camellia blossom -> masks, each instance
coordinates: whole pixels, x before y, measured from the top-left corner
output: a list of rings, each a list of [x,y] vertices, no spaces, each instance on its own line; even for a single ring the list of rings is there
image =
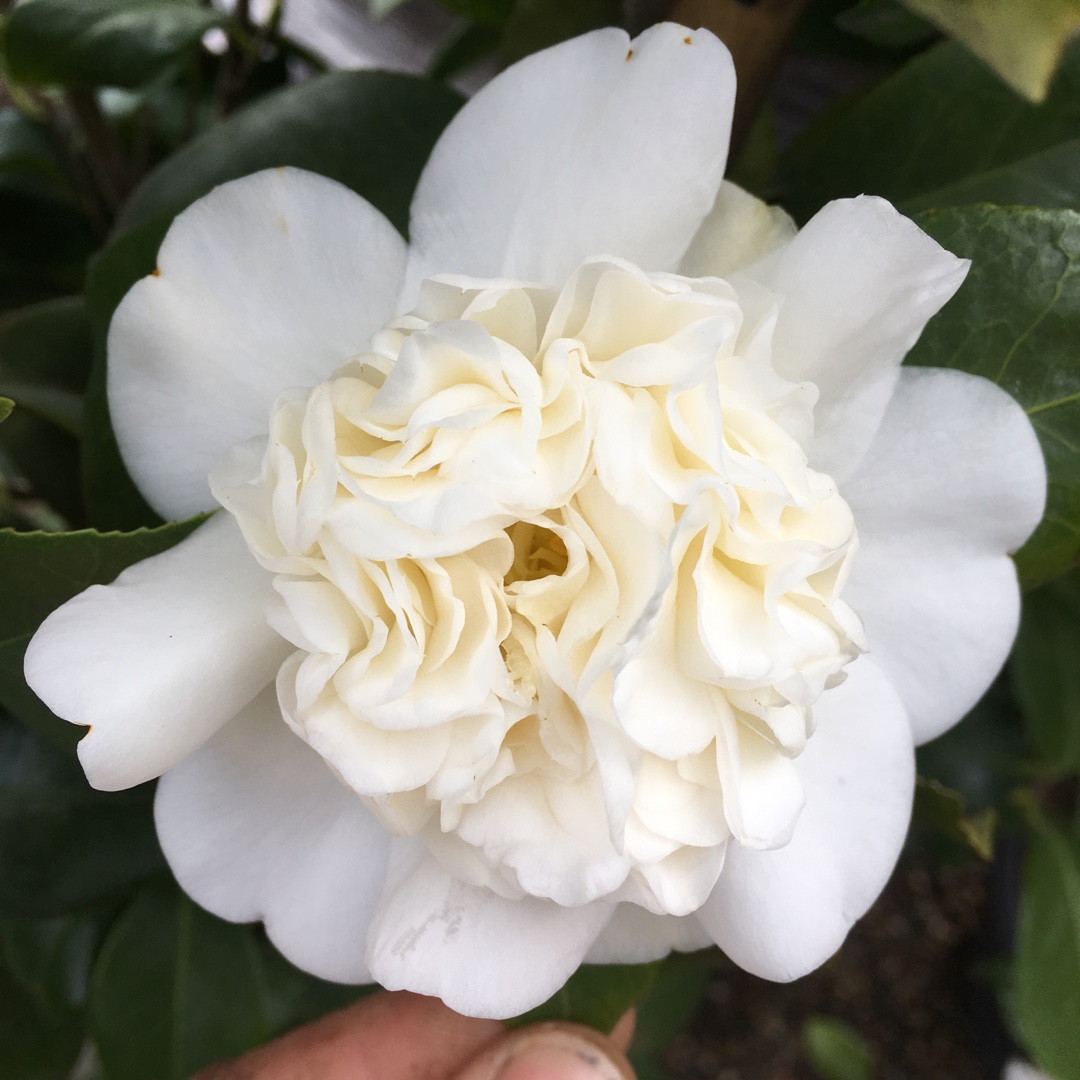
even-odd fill
[[[1040,520],[1046,483],[1040,449],[1021,407],[990,382],[960,372],[899,366],[925,324],[960,286],[967,268],[880,198],[833,201],[803,228],[722,179],[735,86],[729,54],[710,33],[661,24],[631,42],[620,30],[600,30],[519,62],[473,97],[439,140],[413,199],[410,248],[371,204],[332,181],[290,168],[224,184],[175,219],[156,271],[123,299],[110,328],[108,386],[113,421],[129,470],[152,505],[169,519],[222,507],[181,544],[74,598],[45,621],[26,654],[29,684],[62,717],[91,727],[78,749],[91,784],[115,790],[160,776],[155,811],[162,847],[182,887],[227,920],[264,920],[271,939],[296,964],[323,977],[435,994],[463,1013],[510,1017],[547,999],[582,961],[639,962],[716,942],[738,964],[769,979],[791,980],[825,961],[885,884],[906,833],[914,782],[914,744],[939,734],[969,710],[1002,665],[1017,629],[1018,586],[1011,556]]]

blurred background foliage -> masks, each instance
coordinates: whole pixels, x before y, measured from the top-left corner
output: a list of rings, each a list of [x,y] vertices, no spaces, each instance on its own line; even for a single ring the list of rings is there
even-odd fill
[[[9,1080],[178,1080],[359,996],[361,989],[329,985],[295,970],[270,947],[259,927],[225,924],[184,898],[170,877],[153,834],[151,786],[109,795],[88,788],[73,753],[78,731],[49,714],[22,682],[22,656],[33,629],[60,601],[181,539],[197,522],[161,523],[128,479],[110,430],[104,390],[104,343],[110,315],[127,289],[153,267],[158,245],[174,215],[219,183],[267,166],[295,164],[335,178],[366,197],[406,233],[410,195],[433,142],[467,94],[507,63],[593,27],[618,24],[634,32],[665,16],[714,29],[731,45],[741,81],[730,175],[804,221],[829,199],[866,192],[886,196],[974,267],[959,295],[929,326],[907,362],[960,368],[995,379],[1025,406],[1041,438],[1051,480],[1046,520],[1017,559],[1028,596],[1016,648],[1005,672],[961,725],[920,751],[915,820],[898,880],[866,922],[915,926],[913,942],[932,939],[938,920],[966,904],[945,956],[959,982],[964,1028],[947,1034],[972,1047],[963,1068],[888,1050],[890,1023],[901,1047],[939,1045],[913,1028],[914,1005],[884,1006],[896,1015],[841,1015],[840,997],[753,984],[710,951],[631,969],[585,968],[534,1016],[567,1016],[603,1028],[641,998],[634,1060],[643,1080],[668,1076],[817,1077],[821,1080],[998,1075],[1006,1055],[1022,1054],[1058,1080],[1080,1078],[1080,224],[1080,0],[397,0],[28,0],[0,5],[0,920],[0,1075]],[[754,1001],[796,1001],[752,1065],[738,1065],[730,1028]],[[859,928],[821,977],[885,963]],[[900,986],[902,964],[881,977]]]

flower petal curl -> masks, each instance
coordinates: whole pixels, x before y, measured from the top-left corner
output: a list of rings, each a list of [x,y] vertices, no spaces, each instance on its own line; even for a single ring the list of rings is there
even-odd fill
[[[815,438],[806,448],[812,465],[841,483],[854,471],[881,420],[897,378],[900,364],[928,321],[959,289],[970,263],[951,254],[883,199],[864,196],[827,203],[790,242],[744,272],[783,297],[773,339],[773,355],[778,373],[795,382],[812,381],[821,393],[815,411]]]

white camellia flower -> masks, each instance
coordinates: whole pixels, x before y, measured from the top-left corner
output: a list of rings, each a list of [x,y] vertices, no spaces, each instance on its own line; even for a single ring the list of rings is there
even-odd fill
[[[1000,668],[1016,632],[1019,594],[1011,556],[1040,520],[1045,486],[1042,456],[1023,410],[992,383],[959,372],[899,366],[927,321],[958,288],[968,268],[879,198],[831,202],[803,229],[722,179],[735,85],[729,54],[711,34],[662,24],[631,42],[618,30],[597,31],[519,62],[480,92],[450,125],[433,152],[413,202],[410,248],[371,205],[333,181],[288,168],[225,184],[178,217],[160,250],[159,271],[132,288],[111,323],[108,390],[115,428],[130,471],[156,510],[173,519],[223,506],[185,542],[74,598],[43,623],[26,656],[29,683],[60,716],[92,727],[78,748],[91,783],[112,790],[161,776],[155,811],[162,846],[181,884],[203,906],[229,920],[264,920],[271,939],[296,964],[323,977],[433,993],[466,1014],[513,1016],[548,998],[582,961],[637,962],[715,942],[742,967],[771,979],[791,980],[825,961],[885,884],[906,833],[914,784],[914,743],[935,737],[969,710]]]

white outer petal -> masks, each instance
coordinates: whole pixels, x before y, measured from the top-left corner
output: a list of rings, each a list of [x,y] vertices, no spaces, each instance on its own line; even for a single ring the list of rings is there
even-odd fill
[[[367,961],[373,976],[388,990],[404,989],[441,998],[448,1006],[465,1015],[502,1019],[516,1016],[540,1004],[561,987],[578,966],[612,913],[614,904],[598,900],[572,909],[531,897],[515,900],[503,899],[488,889],[459,882],[444,870],[419,842],[400,843],[386,891],[370,931]]]
[[[881,426],[857,472],[842,489],[858,522],[861,546],[843,595],[864,620],[872,654],[897,687],[909,712],[917,743],[934,738],[961,718],[975,704],[1006,660],[1018,627],[1020,596],[1010,552],[1021,547],[1042,516],[1046,487],[1045,468],[1039,442],[1021,406],[989,380],[953,370],[904,368]]]
[[[447,273],[561,283],[583,259],[605,253],[624,257],[649,270],[674,269],[715,197],[726,160],[735,87],[734,70],[727,50],[710,32],[661,23],[631,42],[623,31],[611,28],[583,35],[519,61],[477,93],[443,132],[423,173],[413,202],[410,229],[412,244],[404,304],[409,307],[421,278]]]
[[[701,224],[679,268],[679,273],[689,277],[727,277],[761,259],[792,240],[798,230],[794,222],[781,208],[767,204],[726,179],[721,184],[712,208]]]
[[[714,943],[694,915],[681,917],[654,914],[634,903],[619,903],[611,919],[586,954],[585,962],[599,964],[632,963],[645,963],[665,957],[672,951],[689,952],[708,947]]]
[[[270,406],[282,389],[316,383],[360,350],[392,313],[405,263],[405,243],[386,219],[363,198],[336,182],[293,167],[261,172],[220,186],[176,217],[159,251],[158,272],[135,284],[112,317],[108,340],[108,393],[111,416],[125,464],[152,506],[167,518],[182,518],[214,506],[206,478],[216,458],[233,444],[266,431]]]
[[[717,887],[695,916],[727,955],[748,972],[776,981],[791,981],[818,967],[840,946],[853,923],[863,915],[888,881],[907,833],[914,787],[914,755],[907,715],[895,689],[868,656],[851,664],[847,681],[825,693],[814,708],[818,727],[797,763],[808,799],[790,844],[767,852],[730,847]]]
[[[111,585],[94,585],[60,607],[44,621],[27,648],[25,671],[28,684],[55,713],[72,722],[92,727],[79,744],[78,754],[91,785],[104,790],[123,789],[156,777],[201,745],[273,679],[292,647],[267,626],[263,610],[270,591],[270,575],[254,562],[231,516],[219,513],[172,549],[126,568]]]
[[[783,297],[773,340],[773,359],[777,372],[794,382],[813,381],[821,393],[815,412],[815,438],[807,449],[811,465],[841,481],[852,473],[879,424],[897,377],[900,363],[931,317],[952,297],[964,279],[969,263],[953,256],[881,198],[862,196],[828,203],[788,244],[745,272]]]
[[[207,744],[163,775],[156,792],[155,817],[159,840],[179,883],[198,903],[223,918],[242,923],[262,919],[275,946],[297,966],[324,979],[352,983],[372,981],[363,959],[366,933],[380,895],[392,838],[351,791],[337,780],[323,761],[286,726],[271,688],[257,698]]]

